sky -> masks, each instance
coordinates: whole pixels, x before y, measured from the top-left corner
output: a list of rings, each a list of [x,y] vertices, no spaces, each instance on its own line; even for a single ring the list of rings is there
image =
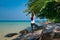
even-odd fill
[[[27,13],[22,12],[28,7],[25,5],[28,1],[29,0],[0,0],[0,20],[28,20],[26,19],[30,20],[29,16],[30,15],[26,16]]]

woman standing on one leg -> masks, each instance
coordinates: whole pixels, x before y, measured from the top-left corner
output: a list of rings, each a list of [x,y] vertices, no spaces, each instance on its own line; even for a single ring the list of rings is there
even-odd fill
[[[32,32],[34,32],[35,22],[35,17],[34,13],[31,13],[31,24]]]

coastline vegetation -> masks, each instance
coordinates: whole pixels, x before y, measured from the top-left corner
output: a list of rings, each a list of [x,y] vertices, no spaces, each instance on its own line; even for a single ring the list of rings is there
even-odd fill
[[[29,0],[27,4],[27,9],[24,11],[29,13],[27,14],[29,14],[34,12],[35,16],[41,18],[39,19],[47,18],[49,20],[47,21],[56,22],[60,22],[59,20],[60,20],[59,16],[60,18],[60,0]]]

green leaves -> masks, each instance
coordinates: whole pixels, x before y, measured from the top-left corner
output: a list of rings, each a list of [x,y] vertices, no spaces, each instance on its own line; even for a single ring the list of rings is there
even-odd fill
[[[29,0],[27,4],[27,9],[24,11],[29,13],[28,14],[32,13],[33,10],[34,12],[34,13],[37,17],[41,18],[45,18],[45,17],[50,20],[55,21],[56,21],[60,20],[59,18],[60,16],[60,2],[57,2],[60,0]]]
[[[59,19],[60,15],[60,3],[59,2],[51,1],[53,2],[48,2],[46,6],[41,12],[41,13],[39,17],[42,17],[40,16],[45,17],[48,19],[54,21],[52,22],[57,22],[60,18]]]

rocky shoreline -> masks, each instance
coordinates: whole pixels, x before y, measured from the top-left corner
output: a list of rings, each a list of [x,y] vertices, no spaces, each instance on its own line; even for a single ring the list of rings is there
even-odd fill
[[[12,40],[53,40],[51,39],[56,40],[60,40],[59,38],[60,38],[59,34],[60,36],[60,30],[56,31],[55,29],[52,33],[41,33],[44,32],[42,26],[40,27],[38,27],[32,34],[31,29],[29,32],[28,29],[25,29],[21,31],[20,32],[15,34],[16,33],[13,33],[7,36],[13,37]],[[15,36],[16,35],[18,36]],[[43,35],[43,36],[42,37],[42,35]],[[6,37],[6,36],[5,35],[5,37]]]

